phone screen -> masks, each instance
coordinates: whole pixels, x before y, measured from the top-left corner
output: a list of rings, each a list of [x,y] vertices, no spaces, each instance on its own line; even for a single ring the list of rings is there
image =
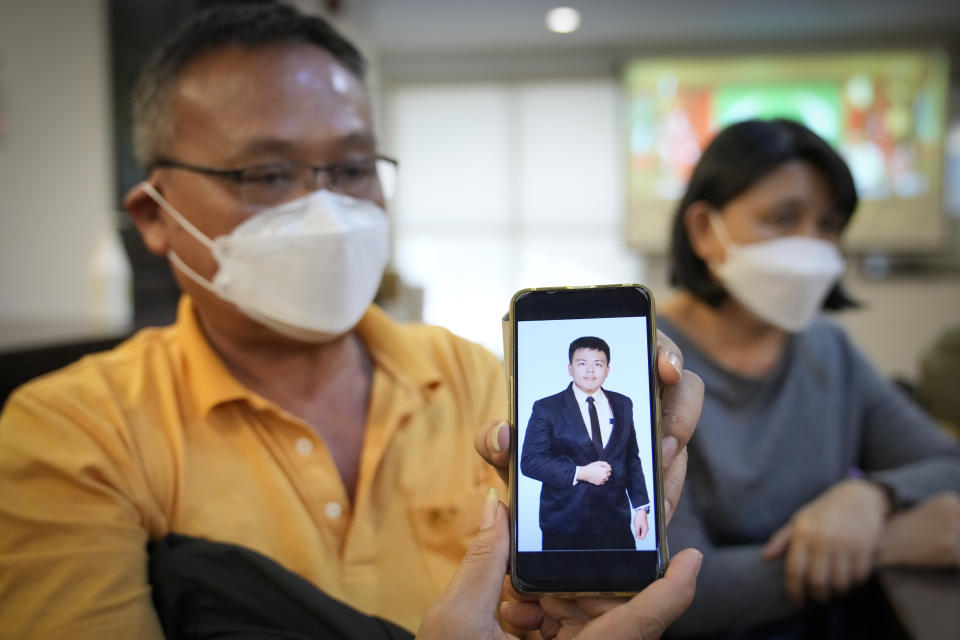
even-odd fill
[[[532,290],[515,296],[513,311],[514,361],[513,382],[516,434],[514,465],[512,577],[516,589],[526,592],[634,592],[654,581],[662,568],[662,510],[654,369],[655,340],[651,296],[643,286],[619,286],[576,289]]]

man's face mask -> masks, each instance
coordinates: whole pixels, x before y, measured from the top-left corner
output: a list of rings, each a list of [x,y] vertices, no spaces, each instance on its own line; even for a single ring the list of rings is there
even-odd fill
[[[219,267],[211,282],[188,266],[171,249],[167,256],[183,273],[224,300],[232,303],[250,318],[287,337],[307,343],[323,343],[344,334],[354,327],[374,298],[389,257],[389,223],[386,213],[374,203],[323,190],[257,213],[227,234],[213,239],[207,237],[177,211],[151,184],[144,182],[140,187],[185,230],[210,250]]]
[[[735,244],[730,238],[720,214],[711,214],[711,224],[725,250],[726,258],[722,263],[710,263],[710,267],[729,293],[754,314],[773,325],[790,332],[799,332],[810,325],[830,291],[843,272],[845,265],[839,250],[833,243],[821,239],[799,236],[791,236],[743,245]]]

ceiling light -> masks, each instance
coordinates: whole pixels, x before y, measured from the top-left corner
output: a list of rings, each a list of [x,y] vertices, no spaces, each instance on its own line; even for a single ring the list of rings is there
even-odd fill
[[[581,14],[577,9],[570,7],[555,7],[547,12],[545,22],[548,29],[553,32],[562,34],[571,33],[577,30],[581,23]]]

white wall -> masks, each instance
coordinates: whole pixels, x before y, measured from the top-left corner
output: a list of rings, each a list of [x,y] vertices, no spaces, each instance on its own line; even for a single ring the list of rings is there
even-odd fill
[[[108,41],[105,0],[3,0],[0,4],[0,113],[7,124],[0,136],[0,342],[8,342],[11,323],[74,322],[93,318],[95,302],[88,272],[97,240],[112,231],[112,158],[109,120]]]
[[[641,259],[624,245],[621,231],[624,211],[619,87],[603,74],[596,78],[396,85],[386,95],[389,146],[401,160],[397,196],[390,206],[395,238],[394,262],[398,273],[410,284],[424,288],[424,321],[442,325],[502,355],[502,333],[495,316],[507,310],[512,294],[523,287],[581,285],[642,279]]]
[[[852,296],[863,304],[864,308],[840,314],[840,321],[847,329],[855,342],[868,356],[877,368],[886,375],[915,380],[918,373],[918,359],[947,328],[960,325],[960,276],[947,276],[915,278],[900,277],[878,282],[866,280],[854,273],[845,278]]]

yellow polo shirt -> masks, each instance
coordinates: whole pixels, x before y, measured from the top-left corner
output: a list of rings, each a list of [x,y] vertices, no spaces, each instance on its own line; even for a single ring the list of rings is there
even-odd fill
[[[507,417],[502,365],[491,353],[438,327],[397,325],[379,308],[371,307],[355,330],[373,359],[373,379],[355,499],[350,501],[325,443],[309,425],[247,389],[232,376],[206,340],[187,297],[182,298],[176,325],[142,331],[111,351],[89,356],[62,370],[28,383],[11,396],[0,418],[0,638],[162,638],[150,598],[145,544],[174,532],[242,545],[263,553],[347,603],[415,630],[421,617],[448,581],[477,529],[486,487],[500,485],[497,476],[473,450],[473,431],[488,420]]]

